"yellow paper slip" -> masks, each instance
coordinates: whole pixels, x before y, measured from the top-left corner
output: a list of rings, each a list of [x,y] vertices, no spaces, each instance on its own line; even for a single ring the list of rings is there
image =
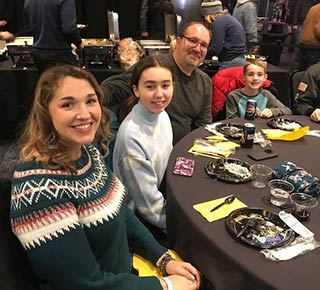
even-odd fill
[[[234,142],[229,141],[225,142],[222,142],[217,144],[213,146],[206,146],[198,144],[194,144],[187,152],[191,153],[208,157],[220,158],[223,157],[227,158],[231,154],[233,149],[239,147],[240,147],[240,145]]]
[[[248,206],[239,200],[239,199],[235,198],[235,200],[230,204],[225,204],[219,208],[212,212],[211,213],[211,209],[223,202],[228,196],[217,199],[193,205],[193,208],[201,214],[204,218],[208,220],[208,222],[212,222],[226,217],[234,210],[245,207],[247,207]]]
[[[271,140],[277,140],[290,141],[294,141],[299,139],[306,135],[309,131],[309,126],[305,126],[294,130],[292,131],[287,131],[279,129],[262,129],[263,133],[266,134],[266,137]]]

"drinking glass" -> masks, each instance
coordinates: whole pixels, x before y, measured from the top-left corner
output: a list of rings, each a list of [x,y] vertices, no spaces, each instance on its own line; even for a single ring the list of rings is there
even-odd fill
[[[250,169],[251,171],[255,176],[254,180],[252,181],[252,185],[257,188],[262,188],[266,187],[267,183],[270,178],[273,171],[273,169],[267,166],[260,164],[254,164],[250,166]]]
[[[271,204],[272,204],[279,207],[284,205],[288,203],[290,194],[294,191],[294,186],[289,182],[284,180],[278,179],[274,179],[269,181],[270,195],[270,200]]]
[[[316,206],[317,206],[318,202],[315,198],[310,195],[303,193],[294,193],[290,195],[290,198],[291,202],[294,206],[293,210],[293,214],[299,219],[302,220],[306,220],[309,218],[310,214],[308,210]]]

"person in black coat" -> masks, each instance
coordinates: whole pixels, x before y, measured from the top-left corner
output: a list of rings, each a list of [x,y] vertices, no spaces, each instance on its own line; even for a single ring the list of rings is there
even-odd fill
[[[142,38],[161,39],[165,39],[165,26],[164,15],[165,13],[174,14],[175,10],[173,5],[170,1],[166,0],[143,0],[140,11],[140,30]]]

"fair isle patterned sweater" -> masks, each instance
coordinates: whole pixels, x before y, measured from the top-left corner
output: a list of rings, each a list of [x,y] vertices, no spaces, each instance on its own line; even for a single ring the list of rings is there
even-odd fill
[[[125,190],[121,183],[105,165],[97,149],[92,146],[82,146],[82,156],[76,161],[77,175],[72,175],[60,170],[45,170],[40,162],[27,162],[19,165],[14,174],[11,205],[11,222],[13,231],[26,250],[34,271],[38,278],[42,289],[49,290],[110,290],[125,290],[129,289],[146,290],[161,290],[162,288],[157,278],[153,277],[140,278],[131,274],[132,256],[128,248],[155,263],[166,250],[158,244],[146,229],[126,206],[125,201]]]

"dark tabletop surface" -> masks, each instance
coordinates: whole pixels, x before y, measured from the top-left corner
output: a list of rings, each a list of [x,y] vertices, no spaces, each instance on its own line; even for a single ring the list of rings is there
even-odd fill
[[[210,282],[214,284],[217,290],[271,290],[275,289],[282,290],[299,290],[303,289],[314,290],[319,289],[320,281],[319,269],[320,261],[320,253],[319,249],[285,262],[273,262],[268,260],[256,249],[235,241],[226,231],[224,219],[210,223],[191,207],[195,204],[233,194],[250,207],[257,207],[279,212],[278,208],[271,205],[266,201],[269,191],[268,187],[261,189],[254,188],[251,183],[233,184],[215,180],[207,176],[204,167],[210,159],[205,157],[195,156],[187,152],[196,138],[212,135],[202,128],[192,132],[175,145],[169,161],[167,175],[167,195],[168,200],[167,213],[168,233],[171,244],[185,259],[195,264]],[[272,141],[272,149],[280,155],[276,158],[256,162],[247,157],[247,153],[255,151],[260,145],[254,145],[252,149],[239,148],[234,155],[229,156],[246,161],[250,164],[259,163],[273,167],[286,160],[291,161],[310,172],[314,176],[320,177],[320,165],[317,151],[320,144],[320,138],[311,136],[306,136],[301,139],[293,142],[277,141]],[[195,159],[195,169],[192,177],[185,177],[172,174],[175,160],[178,155]],[[315,233],[316,240],[320,240],[319,220],[320,216],[320,207],[311,210],[311,218],[304,224]],[[307,116],[286,116],[308,126],[312,129],[320,129],[319,124],[312,122]],[[257,119],[253,121],[257,129],[264,128],[269,128],[266,124],[267,120]],[[242,118],[236,118],[224,122],[243,124],[248,121]]]

